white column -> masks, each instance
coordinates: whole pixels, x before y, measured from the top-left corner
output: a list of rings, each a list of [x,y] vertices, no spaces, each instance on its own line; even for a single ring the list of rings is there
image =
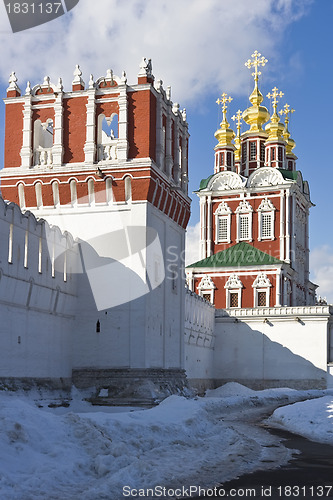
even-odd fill
[[[20,153],[22,165],[24,167],[30,167],[31,165],[32,151],[32,147],[31,143],[32,139],[32,108],[31,95],[29,95],[24,98],[25,99],[23,111],[23,140],[22,147]]]
[[[160,93],[157,98],[156,122],[156,159],[158,167],[162,170],[164,169],[164,157],[165,151],[164,153],[163,134],[163,127],[162,104],[162,96]]]
[[[200,196],[200,258],[202,259],[206,257],[206,196],[202,196],[201,198]]]
[[[281,270],[282,269],[278,270],[276,277],[276,302],[275,306],[278,307],[282,306],[281,305]]]
[[[291,236],[291,262],[293,268],[296,262],[296,197],[295,193],[292,193],[291,199],[292,209],[292,215]]]
[[[169,178],[173,177],[172,176],[173,161],[172,152],[172,131],[171,110],[169,105],[166,120],[166,173]]]
[[[119,137],[117,147],[117,158],[120,160],[127,160],[128,156],[128,109],[127,92],[127,88],[126,84],[122,85],[119,85],[119,95],[118,99],[119,111],[118,125],[119,129]]]
[[[85,164],[93,164],[95,160],[96,147],[95,140],[95,88],[87,90],[88,96],[88,101],[86,105],[87,112],[86,117],[86,140],[84,148],[85,156]]]
[[[290,229],[291,231],[290,224],[290,194],[289,190],[290,189],[286,190],[286,212],[285,216],[286,224],[286,252],[285,259],[289,264],[290,262]]]
[[[211,245],[212,239],[212,202],[211,195],[208,195],[207,200],[207,236],[206,240],[207,250],[207,257],[210,257],[212,253],[212,243]]]
[[[53,160],[53,165],[60,166],[62,165],[63,157],[63,93],[59,92],[56,98],[54,108],[55,117],[54,122],[54,131],[52,152]]]
[[[284,190],[281,190],[280,199],[280,260],[284,260],[285,256],[285,215],[284,194]]]

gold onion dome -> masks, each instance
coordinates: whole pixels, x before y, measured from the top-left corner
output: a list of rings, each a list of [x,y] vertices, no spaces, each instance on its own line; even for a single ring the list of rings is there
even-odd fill
[[[217,104],[222,104],[222,108],[223,118],[220,124],[220,129],[217,130],[214,135],[218,141],[216,148],[230,146],[234,147],[232,141],[235,136],[235,134],[233,130],[229,128],[230,126],[226,118],[227,102],[231,102],[232,98],[228,97],[226,93],[224,93],[220,96],[223,98],[216,100]]]
[[[278,91],[277,87],[272,88],[272,92],[267,94],[267,98],[272,99],[273,112],[270,123],[264,128],[268,133],[268,141],[276,141],[285,139],[283,138],[285,130],[284,124],[280,122],[280,119],[277,113],[277,108],[278,98],[280,98],[284,95],[282,91]]]
[[[245,122],[250,125],[250,132],[259,132],[263,131],[262,125],[270,119],[270,115],[266,107],[260,105],[263,100],[263,96],[260,91],[258,87],[258,79],[261,72],[257,70],[259,66],[265,66],[267,61],[257,50],[250,56],[254,59],[249,59],[245,64],[250,70],[253,66],[255,71],[251,74],[254,76],[255,85],[254,89],[249,98],[252,106],[246,109],[243,113],[242,117]]]

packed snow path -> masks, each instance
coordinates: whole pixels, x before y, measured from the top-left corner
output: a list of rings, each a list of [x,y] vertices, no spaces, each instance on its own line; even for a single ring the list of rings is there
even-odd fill
[[[295,391],[288,389],[274,389],[256,392],[236,384],[228,384],[224,387],[208,393],[208,397],[193,399],[171,396],[157,407],[147,410],[112,413],[106,408],[93,409],[76,394],[68,409],[50,409],[45,398],[41,400],[37,394],[28,396],[15,393],[0,393],[0,498],[6,500],[75,500],[100,500],[104,499],[117,500],[123,497],[123,488],[138,489],[152,488],[156,485],[174,488],[189,485],[208,487],[258,469],[262,470],[285,463],[290,459],[291,451],[285,448],[278,439],[254,424],[273,412],[277,407],[306,399],[327,395],[324,391]]]

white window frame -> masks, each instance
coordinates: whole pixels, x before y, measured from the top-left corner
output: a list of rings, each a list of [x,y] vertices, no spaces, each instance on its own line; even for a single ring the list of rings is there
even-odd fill
[[[230,308],[230,297],[231,293],[237,293],[238,295],[238,304],[237,308],[241,308],[242,306],[242,291],[243,285],[241,281],[238,276],[239,275],[233,274],[228,278],[224,288],[226,289],[226,309]]]
[[[275,233],[274,229],[275,223],[275,208],[272,202],[266,197],[262,201],[258,209],[258,241],[267,240],[275,240]],[[264,236],[263,234],[263,214],[270,215],[270,236]]]
[[[230,208],[226,202],[222,201],[215,212],[215,242],[216,244],[221,243],[230,243],[231,241],[231,214],[232,212]],[[219,238],[219,228],[220,220],[222,219],[226,219],[227,223],[227,236],[224,240],[224,238]]]
[[[258,274],[258,275],[252,284],[254,296],[253,297],[253,301],[254,307],[269,307],[270,295],[270,289],[272,285],[269,279],[265,273],[262,272]],[[265,292],[266,294],[266,305],[264,306],[259,306],[258,303],[258,293],[260,292]]]

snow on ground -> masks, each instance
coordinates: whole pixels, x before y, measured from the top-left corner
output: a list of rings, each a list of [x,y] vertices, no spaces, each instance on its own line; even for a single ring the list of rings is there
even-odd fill
[[[33,394],[0,392],[0,499],[5,500],[109,500],[123,499],[122,487],[147,488],[156,485],[171,487],[198,485],[205,487],[234,478],[243,473],[270,467],[285,463],[292,453],[281,445],[278,438],[253,425],[250,421],[282,404],[292,403],[306,398],[322,396],[324,391],[296,391],[289,389],[275,389],[255,392],[238,385],[229,384],[216,392],[220,397],[189,399],[172,395],[155,408],[135,411],[91,406],[82,400],[82,396],[75,391],[70,406],[52,409],[48,405],[50,399]]]
[[[333,395],[317,399],[300,402],[287,406],[276,409],[273,414],[266,422],[272,426],[288,430],[294,433],[299,434],[311,440],[333,445]]]

